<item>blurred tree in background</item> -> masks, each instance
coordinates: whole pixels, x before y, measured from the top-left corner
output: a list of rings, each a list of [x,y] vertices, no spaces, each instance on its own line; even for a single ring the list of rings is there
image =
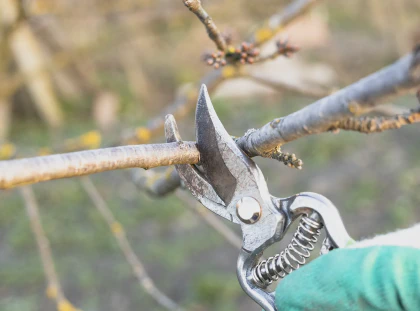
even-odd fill
[[[179,1],[121,0],[0,0],[0,158],[4,159],[94,148],[119,144],[139,144],[163,140],[163,115],[167,112],[175,113],[184,139],[194,139],[193,113],[200,80],[207,83],[221,120],[232,135],[240,136],[251,127],[258,127],[277,117],[289,114],[395,61],[420,43],[420,4],[418,0],[288,1],[201,1],[221,31],[226,45],[220,54],[200,23]],[[152,187],[157,177],[172,174],[163,168],[148,172],[112,171],[89,178],[60,180],[25,188],[0,192],[0,311],[43,310],[155,310],[176,309],[175,303],[189,310],[256,310],[256,305],[245,296],[237,282],[235,270],[239,229],[227,222],[213,218],[181,191],[157,199]],[[305,163],[303,171],[289,169],[281,163],[263,158],[255,159],[267,178],[271,193],[286,196],[302,191],[319,192],[331,199],[338,207],[352,237],[359,238],[408,226],[419,220],[420,150],[419,126],[415,125],[368,136],[352,131],[312,136],[289,143],[284,149],[301,157]],[[386,117],[403,114],[419,105],[414,95],[409,93],[374,109],[374,114]],[[308,2],[308,8],[274,29],[269,25],[295,2]],[[158,301],[159,289],[171,299]],[[256,51],[245,42],[254,41],[260,50]],[[48,249],[50,245],[55,264],[49,262]],[[45,254],[40,260],[36,240]]]

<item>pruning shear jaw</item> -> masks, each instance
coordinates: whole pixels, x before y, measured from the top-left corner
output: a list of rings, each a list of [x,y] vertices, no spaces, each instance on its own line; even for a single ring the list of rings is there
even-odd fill
[[[243,241],[237,264],[237,274],[239,282],[245,292],[266,311],[276,311],[274,293],[265,290],[268,285],[295,270],[304,262],[309,250],[313,250],[311,242],[315,241],[324,223],[327,227],[327,238],[326,249],[346,246],[351,240],[334,205],[324,197],[313,193],[303,193],[284,199],[275,198],[270,195],[262,173],[258,167],[236,144],[224,128],[213,107],[205,86],[203,85],[200,92],[196,112],[196,129],[197,147],[200,153],[200,165],[176,165],[177,171],[187,187],[202,204],[215,213],[233,222],[241,225]],[[281,240],[292,222],[302,215],[301,223],[286,251],[260,262],[263,251],[272,244]],[[168,142],[182,142],[173,116],[167,115],[165,123],[165,134]],[[290,261],[296,261],[299,265],[293,266]],[[305,258],[295,258],[300,254]],[[290,253],[294,249],[296,254]]]
[[[225,205],[202,174],[195,165],[190,165],[175,165],[178,173],[187,188],[189,189],[196,199],[206,207],[215,213],[233,222],[237,222],[227,210]],[[183,143],[179,133],[177,125],[173,115],[167,115],[165,119],[165,134],[167,142],[174,142]]]
[[[198,200],[206,207],[217,214],[233,222],[241,225],[243,234],[243,248],[249,252],[259,252],[279,239],[283,228],[284,218],[282,214],[273,203],[263,176],[256,164],[239,148],[225,129],[218,117],[214,109],[204,84],[201,88],[198,100],[196,114],[196,127],[197,147],[200,152],[200,165],[176,165],[177,171],[186,186]],[[167,115],[165,122],[165,133],[168,142],[182,142],[175,120],[173,116]],[[256,211],[248,218],[249,209]]]
[[[230,214],[242,226],[243,240],[243,248],[249,252],[257,252],[278,239],[282,230],[284,217],[272,202],[267,186],[262,173],[255,163],[239,148],[223,126],[215,111],[205,85],[200,89],[196,112],[196,132],[197,146],[200,152],[200,163],[206,178],[225,205]]]

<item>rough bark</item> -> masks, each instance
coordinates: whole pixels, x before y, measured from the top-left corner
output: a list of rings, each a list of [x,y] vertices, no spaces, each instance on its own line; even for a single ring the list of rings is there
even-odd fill
[[[198,163],[199,159],[199,153],[194,142],[182,142],[184,143],[157,144],[117,147],[46,156],[0,162],[0,189],[12,188],[21,185],[28,184],[55,179],[79,176],[97,173],[112,170],[137,167],[147,169],[159,166],[167,166],[177,164]]]

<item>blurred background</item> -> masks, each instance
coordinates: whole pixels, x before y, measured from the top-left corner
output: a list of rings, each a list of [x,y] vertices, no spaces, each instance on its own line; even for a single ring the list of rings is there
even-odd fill
[[[196,94],[200,78],[215,72],[202,61],[203,53],[215,50],[202,25],[184,6],[182,1],[111,0],[0,0],[0,152],[5,157],[15,152],[18,157],[75,149],[80,144],[90,147],[109,146],[136,129],[138,143],[151,141],[164,142],[163,129],[147,130],[152,124],[147,122],[162,114],[181,94]],[[318,95],[343,87],[391,63],[411,50],[420,40],[420,2],[416,0],[337,0],[323,2],[280,32],[275,38],[287,38],[302,50],[291,58],[280,57],[260,65],[247,66],[247,74],[241,78],[229,77],[210,90],[218,116],[232,135],[241,136],[248,128],[259,127],[277,117],[284,116],[315,101]],[[357,239],[409,226],[420,221],[420,137],[418,124],[393,131],[369,135],[348,132],[330,133],[304,138],[283,147],[283,151],[293,152],[304,161],[304,170],[297,171],[272,160],[256,159],[266,177],[271,193],[282,198],[303,191],[318,192],[330,198],[339,209],[350,234]],[[119,222],[125,229],[128,239],[157,287],[183,307],[190,310],[258,310],[258,306],[245,296],[237,282],[235,269],[238,250],[190,209],[191,201],[180,195],[154,198],[136,187],[127,171],[116,171],[96,175],[91,178]],[[147,295],[134,276],[106,222],[100,215],[78,179],[69,179],[33,185],[45,233],[49,240],[63,291],[70,302],[81,310],[165,310]],[[0,191],[0,311],[54,311],[57,307],[46,292],[47,284],[22,196],[18,190]],[[279,12],[292,1],[202,0],[203,4],[221,30],[229,32],[236,46],[246,39],[275,12]],[[190,107],[179,114],[177,120],[184,139],[194,139],[194,109]],[[399,97],[376,113],[387,115],[418,105],[414,95]],[[269,53],[275,41],[269,41],[261,50]],[[240,234],[238,227],[222,220],[223,224]],[[279,251],[281,247],[276,246],[269,251]]]

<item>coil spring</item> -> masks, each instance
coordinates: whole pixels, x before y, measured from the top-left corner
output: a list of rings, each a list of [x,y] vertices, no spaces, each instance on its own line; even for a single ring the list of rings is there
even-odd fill
[[[253,268],[252,275],[253,281],[260,287],[265,287],[271,284],[272,282],[284,277],[293,271],[298,269],[306,263],[306,259],[310,257],[310,253],[314,249],[314,245],[317,241],[320,234],[320,230],[323,226],[322,224],[306,216],[303,216],[295,233],[291,241],[285,250],[280,253],[261,262]]]

